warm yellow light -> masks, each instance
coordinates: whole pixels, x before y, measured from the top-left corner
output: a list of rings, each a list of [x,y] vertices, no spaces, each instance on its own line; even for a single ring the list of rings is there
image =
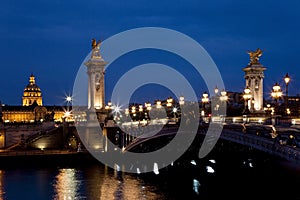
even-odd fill
[[[244,89],[244,93],[246,94],[249,94],[251,91],[248,86]]]
[[[70,117],[71,116],[71,112],[70,111],[66,111],[64,114],[65,117]]]
[[[172,103],[173,101],[173,99],[171,97],[167,99],[168,104],[169,103]]]
[[[139,105],[139,112],[142,112],[143,110],[143,106],[141,105]]]
[[[284,78],[285,83],[288,84],[290,82],[290,78],[288,74],[287,72]]]
[[[206,92],[204,92],[202,96],[203,96],[202,101],[204,103],[208,103],[209,102],[208,93]]]
[[[222,90],[221,93],[222,96],[226,96],[227,92],[224,90]]]
[[[280,87],[277,82],[276,84],[275,82],[275,85],[273,87],[274,92],[280,91],[281,88]]]
[[[159,108],[157,109],[161,108],[161,101],[157,100],[159,101],[156,101],[156,108]]]
[[[131,112],[134,113],[136,112],[136,107],[134,106],[131,107]]]

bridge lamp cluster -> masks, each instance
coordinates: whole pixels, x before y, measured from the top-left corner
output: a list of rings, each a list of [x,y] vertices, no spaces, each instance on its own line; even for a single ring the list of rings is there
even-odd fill
[[[275,83],[275,85],[273,87],[273,91],[271,92],[271,96],[276,100],[280,98],[282,95],[281,87],[277,84],[279,83]]]
[[[151,109],[151,103],[150,102],[146,102],[145,105],[147,111],[150,111]]]
[[[223,101],[227,101],[228,99],[227,92],[223,89],[221,92],[220,100]]]
[[[158,109],[162,108],[161,102],[162,101],[158,100],[156,102],[156,108]]]
[[[167,99],[167,104],[166,105],[167,107],[171,107],[173,102],[173,99],[171,97]]]

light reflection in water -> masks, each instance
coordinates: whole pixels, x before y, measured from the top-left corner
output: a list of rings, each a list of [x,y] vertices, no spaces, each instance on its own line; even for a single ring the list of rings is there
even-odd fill
[[[132,176],[134,175],[127,174],[122,171],[118,171],[116,168],[113,173],[114,178],[112,178],[110,172],[109,174],[110,169],[106,167],[104,173],[103,181],[101,186],[100,199],[119,199],[121,200],[126,199],[135,200],[148,199],[150,200],[159,199],[159,195],[151,191],[153,189],[149,186],[145,187],[143,182],[137,177]]]
[[[95,166],[85,169],[60,169],[57,176],[55,177],[54,188],[54,200],[60,200],[91,199],[104,199],[111,200],[109,199],[120,200],[127,199],[134,200],[138,200],[145,199],[149,200],[160,199],[161,193],[160,195],[155,193],[155,187],[150,186],[146,184],[135,174],[131,174],[125,173],[116,169],[112,169],[106,166],[100,167]]]
[[[55,193],[54,199],[57,200],[73,200],[78,198],[79,181],[76,176],[76,170],[74,169],[60,169],[58,174],[56,177],[56,181],[54,185]]]

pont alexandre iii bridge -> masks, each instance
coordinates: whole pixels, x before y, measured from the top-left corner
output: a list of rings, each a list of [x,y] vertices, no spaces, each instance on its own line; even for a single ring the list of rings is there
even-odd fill
[[[300,130],[289,126],[277,126],[254,123],[214,123],[210,132],[214,132],[213,128],[216,127],[219,131],[222,127],[222,132],[217,140],[226,141],[242,145],[248,148],[252,148],[287,160],[297,164],[300,163],[300,142],[298,142],[298,138],[300,138]],[[177,135],[178,131],[178,124],[165,124],[162,129],[156,125],[150,125],[143,127],[131,127],[123,131],[117,127],[104,127],[107,131],[107,137],[111,140],[114,145],[119,147],[123,153],[128,151],[139,152],[147,152],[157,150],[165,145]],[[56,144],[57,139],[61,138],[60,132],[66,131],[70,132],[70,129],[76,135],[76,129],[73,124],[69,124],[66,128],[58,127],[45,132],[44,134],[40,134],[36,137],[31,136],[28,144],[33,142],[37,144],[42,143]],[[56,150],[52,148],[48,149],[46,148],[41,151],[39,150],[33,151],[24,149],[21,151],[2,150],[0,156],[26,155],[31,155],[31,152],[40,155],[41,153],[46,155],[48,151],[51,154],[72,154],[81,153],[83,152],[71,151],[64,149]],[[196,136],[205,137],[210,124],[200,123],[198,129]],[[140,131],[144,128],[144,132],[150,132],[152,136],[147,137]],[[200,143],[196,143],[198,150],[202,144]],[[118,143],[115,142],[115,138],[118,133]],[[107,148],[111,150],[116,148]],[[78,139],[80,139],[77,134]]]
[[[230,123],[232,124],[219,124],[222,128],[219,140],[223,140],[228,141],[261,151],[265,152],[269,154],[274,155],[295,163],[300,163],[300,143],[298,143],[298,139],[300,136],[300,130],[294,128],[288,127],[283,127],[270,125],[256,124]],[[152,148],[144,144],[152,145],[155,144],[155,141],[161,141],[165,138],[172,139],[178,132],[178,127],[165,127],[158,133],[150,137],[137,137],[130,141],[129,141],[124,150],[125,151],[141,151],[147,151]],[[208,129],[208,125],[199,125],[197,135],[205,136]],[[218,125],[216,123],[213,127]],[[215,132],[212,129],[211,132]],[[144,149],[138,149],[140,148],[146,148]]]

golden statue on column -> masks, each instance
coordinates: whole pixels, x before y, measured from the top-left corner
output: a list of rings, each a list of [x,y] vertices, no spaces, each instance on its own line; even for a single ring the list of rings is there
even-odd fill
[[[249,53],[250,59],[250,63],[248,64],[253,65],[260,65],[259,61],[259,57],[261,57],[263,52],[260,48],[256,48],[258,49],[255,51],[247,51],[248,55]]]

